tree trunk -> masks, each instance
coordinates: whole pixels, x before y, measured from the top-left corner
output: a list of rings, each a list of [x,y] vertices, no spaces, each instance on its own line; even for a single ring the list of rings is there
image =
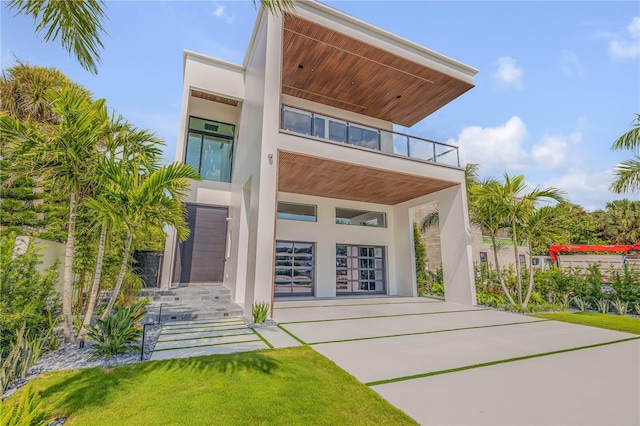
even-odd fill
[[[64,341],[69,343],[73,331],[72,308],[73,273],[72,269],[75,241],[75,227],[77,203],[77,193],[71,192],[70,196],[68,234],[66,244],[63,280],[63,325]]]
[[[522,298],[522,280],[520,267],[518,247],[516,230],[514,225],[512,228],[512,238],[514,246],[515,265],[516,269],[516,278],[517,290],[518,302],[521,306],[523,301]]]
[[[516,306],[511,295],[503,280],[498,259],[497,248],[494,234],[491,237],[495,263],[498,277],[501,286],[504,293],[508,299],[512,306]]]
[[[78,340],[82,340],[87,331],[86,327],[90,324],[97,299],[100,285],[104,254],[106,243],[107,225],[102,223],[99,247],[96,266],[92,288],[87,308],[81,329],[78,335]]]
[[[127,237],[125,247],[125,251],[122,262],[120,271],[116,285],[111,296],[108,304],[106,308],[101,317],[102,320],[106,319],[110,313],[114,305],[118,295],[123,282],[126,269],[129,259],[129,254],[132,241],[132,231],[129,231]]]
[[[523,303],[523,308],[526,308],[530,299],[534,285],[534,275],[533,264],[532,251],[532,247],[530,243],[528,243],[529,255],[529,282],[527,292],[525,299]]]

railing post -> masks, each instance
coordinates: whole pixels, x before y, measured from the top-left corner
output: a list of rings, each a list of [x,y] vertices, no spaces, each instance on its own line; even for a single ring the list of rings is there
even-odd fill
[[[381,142],[381,130],[379,129],[377,129],[378,139],[378,151],[382,151]]]
[[[459,148],[456,148],[457,165],[459,167],[460,167],[460,163]]]
[[[410,145],[410,138],[408,136],[404,136],[406,137],[407,145],[407,157],[411,158]]]
[[[437,163],[436,156],[436,144],[434,142],[430,142],[432,143],[433,153],[433,161]]]
[[[350,126],[348,121],[345,123],[346,127],[346,139],[345,143],[350,144]]]
[[[311,136],[315,136],[314,128],[315,126],[315,118],[314,120],[315,115],[312,111],[311,114],[311,127],[310,125]]]

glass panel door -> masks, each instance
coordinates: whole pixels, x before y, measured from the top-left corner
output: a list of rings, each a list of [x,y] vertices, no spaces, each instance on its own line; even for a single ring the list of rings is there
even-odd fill
[[[385,270],[384,247],[347,245],[336,245],[336,291],[338,295],[343,294],[360,294],[385,293]]]
[[[314,281],[314,243],[300,242],[276,241],[274,289],[275,296],[309,296],[313,295]]]

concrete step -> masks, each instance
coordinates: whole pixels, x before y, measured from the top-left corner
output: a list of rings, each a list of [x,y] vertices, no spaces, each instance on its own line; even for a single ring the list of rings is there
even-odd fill
[[[231,302],[224,303],[218,301],[210,304],[194,303],[195,304],[175,303],[171,303],[163,304],[161,309],[160,303],[152,303],[147,308],[148,313],[145,322],[151,322],[184,321],[243,316],[243,309]]]

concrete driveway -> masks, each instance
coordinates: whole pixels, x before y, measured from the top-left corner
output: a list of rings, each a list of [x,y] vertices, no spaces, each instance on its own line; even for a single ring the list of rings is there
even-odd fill
[[[640,425],[640,336],[472,307],[423,298],[343,298],[331,300],[279,301],[275,303],[274,318],[282,328],[301,341],[310,345],[422,424],[500,425]]]

